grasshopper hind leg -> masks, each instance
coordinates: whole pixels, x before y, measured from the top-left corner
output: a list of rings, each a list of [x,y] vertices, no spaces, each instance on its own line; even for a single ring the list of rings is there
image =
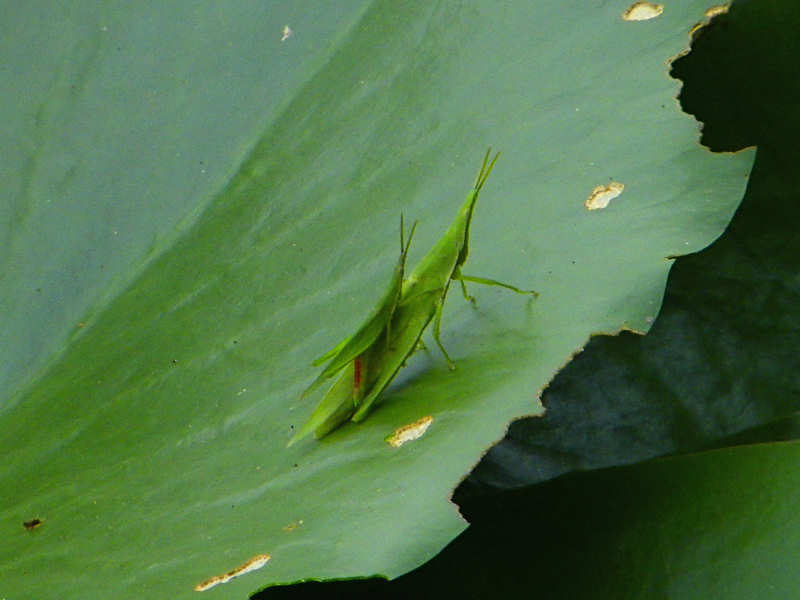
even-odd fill
[[[442,313],[444,303],[441,300],[437,305],[435,316],[433,334],[434,339],[440,349],[446,360],[450,369],[454,371],[456,367],[443,345],[440,339],[440,329]]]

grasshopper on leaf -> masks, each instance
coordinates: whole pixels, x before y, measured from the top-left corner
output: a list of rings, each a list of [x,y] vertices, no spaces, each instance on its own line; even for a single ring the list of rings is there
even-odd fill
[[[440,339],[441,315],[451,280],[459,280],[465,299],[475,302],[467,293],[466,282],[504,287],[518,293],[538,296],[537,292],[520,288],[491,279],[465,275],[460,271],[468,256],[469,229],[476,201],[497,160],[499,153],[489,162],[490,148],[484,159],[473,188],[462,205],[454,222],[441,238],[404,280],[404,266],[413,231],[404,245],[401,218],[401,253],[389,289],[379,304],[358,332],[315,361],[315,365],[330,359],[329,363],[303,395],[307,395],[326,379],[343,370],[342,375],[331,387],[306,423],[291,440],[290,445],[313,431],[319,439],[349,419],[358,423],[367,417],[379,395],[392,381],[410,356],[421,344],[421,337],[430,322],[434,321],[433,337],[451,368],[456,368]]]

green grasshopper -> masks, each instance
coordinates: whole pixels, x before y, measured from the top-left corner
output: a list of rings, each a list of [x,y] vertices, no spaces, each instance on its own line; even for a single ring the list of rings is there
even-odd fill
[[[523,290],[496,280],[465,275],[460,271],[468,256],[469,229],[476,201],[498,158],[499,152],[489,163],[490,148],[484,159],[473,188],[462,205],[454,222],[444,235],[407,277],[403,279],[405,261],[414,229],[404,246],[401,219],[401,253],[389,289],[371,315],[357,332],[315,361],[315,365],[330,359],[324,370],[305,392],[304,396],[334,374],[343,370],[342,374],[325,395],[309,420],[290,441],[290,445],[313,431],[319,439],[349,419],[358,423],[366,418],[379,395],[392,381],[414,351],[422,345],[420,336],[434,319],[433,337],[452,370],[455,366],[440,340],[441,315],[450,282],[456,279],[460,282],[465,299],[475,302],[468,294],[465,281],[503,287],[518,293],[538,296],[538,292]]]
[[[381,337],[381,343],[386,344],[391,337],[391,320],[400,299],[406,260],[409,246],[417,224],[413,225],[407,241],[404,238],[403,218],[401,214],[400,239],[400,256],[393,272],[389,287],[370,315],[358,330],[328,352],[313,361],[312,365],[316,366],[329,361],[321,373],[306,389],[301,395],[301,399],[307,396],[327,380],[343,370],[342,374],[325,395],[308,420],[289,442],[289,446],[314,430],[317,438],[321,438],[347,420],[353,414],[364,389],[362,373],[365,368],[370,348],[375,346],[376,341]]]

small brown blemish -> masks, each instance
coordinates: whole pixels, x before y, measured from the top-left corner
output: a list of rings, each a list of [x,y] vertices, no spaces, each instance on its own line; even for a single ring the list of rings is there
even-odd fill
[[[298,520],[290,523],[283,527],[282,526],[282,531],[287,532],[291,532],[302,526],[304,522],[303,520]]]
[[[663,12],[663,4],[656,4],[646,1],[638,1],[633,3],[630,7],[623,12],[622,16],[623,20],[630,21],[639,21],[648,20],[660,16]]]
[[[272,557],[268,554],[259,554],[238,567],[226,573],[212,577],[198,584],[194,588],[195,591],[205,591],[219,584],[226,583],[234,578],[252,571],[262,568]]]
[[[43,521],[39,518],[35,518],[30,520],[23,522],[23,527],[28,531],[32,531],[36,529],[42,525]]]
[[[606,185],[600,185],[595,187],[585,201],[585,207],[589,210],[595,210],[607,207],[611,200],[619,196],[624,191],[624,184],[613,181]]]
[[[386,437],[385,440],[391,447],[399,447],[407,442],[415,440],[419,438],[423,435],[434,420],[432,416],[428,415],[416,421],[397,428],[391,435]]]

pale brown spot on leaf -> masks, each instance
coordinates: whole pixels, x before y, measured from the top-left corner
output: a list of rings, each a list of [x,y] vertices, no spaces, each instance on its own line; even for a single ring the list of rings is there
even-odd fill
[[[416,421],[398,428],[389,436],[384,440],[393,447],[399,447],[407,442],[415,440],[423,435],[434,420],[432,416],[428,415]]]
[[[594,210],[606,208],[611,200],[619,196],[624,191],[624,184],[617,182],[610,182],[609,184],[596,186],[585,201],[585,205],[588,210]]]
[[[259,554],[238,567],[226,573],[212,577],[198,584],[194,588],[195,591],[205,591],[219,584],[226,583],[234,578],[252,571],[262,568],[272,557],[268,554]]]
[[[633,3],[630,7],[623,12],[622,18],[627,21],[639,21],[648,20],[660,16],[663,12],[663,4],[657,4],[646,1],[638,1]]]

